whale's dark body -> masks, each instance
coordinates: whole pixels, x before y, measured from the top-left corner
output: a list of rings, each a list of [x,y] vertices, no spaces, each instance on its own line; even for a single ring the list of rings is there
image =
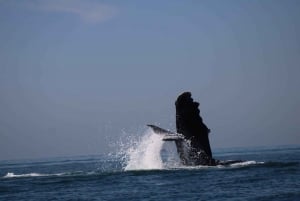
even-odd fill
[[[153,125],[149,125],[155,132],[159,134],[163,134],[170,137],[165,138],[166,141],[175,141],[179,157],[183,165],[204,165],[208,166],[223,165],[229,165],[229,164],[241,162],[240,160],[220,161],[213,158],[208,136],[210,132],[210,130],[204,123],[201,116],[200,117],[199,103],[193,100],[190,92],[185,92],[179,95],[175,103],[176,109],[176,125],[177,133],[165,130]]]
[[[176,109],[176,124],[177,132],[183,135],[185,139],[190,142],[190,151],[189,156],[191,160],[185,161],[182,155],[181,147],[180,142],[176,142],[178,152],[181,159],[184,164],[191,165],[188,163],[192,163],[204,165],[215,165],[215,161],[212,157],[212,153],[208,137],[210,131],[204,123],[200,115],[199,103],[194,101],[191,96],[191,92],[186,92],[179,95],[175,103]]]

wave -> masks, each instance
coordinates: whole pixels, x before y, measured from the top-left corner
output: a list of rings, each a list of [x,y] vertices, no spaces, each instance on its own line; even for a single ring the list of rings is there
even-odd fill
[[[9,172],[4,176],[2,178],[20,178],[37,177],[80,177],[98,175],[102,175],[114,173],[118,172],[122,172],[120,171],[113,171],[115,170],[107,171],[100,171],[97,170],[93,171],[80,171],[68,172],[48,174],[42,173],[32,173],[16,174],[12,172]]]
[[[250,161],[242,161],[244,162],[235,163],[230,165],[230,167],[241,167],[253,165],[264,164],[265,162]]]
[[[49,174],[34,173],[20,174],[16,174],[8,172],[5,176],[2,177],[5,178],[11,178],[26,177],[40,177],[55,176],[61,176],[65,174],[65,173]]]
[[[86,171],[88,172],[82,171],[68,172],[58,173],[48,174],[42,173],[38,173],[34,172],[32,173],[16,174],[12,172],[9,172],[1,178],[18,178],[39,177],[44,177],[63,176],[67,176],[65,177],[72,176],[83,176],[102,175],[108,173],[117,173],[129,171],[147,171],[160,170],[164,171],[173,170],[186,170],[205,169],[217,168],[218,169],[223,168],[238,167],[242,167],[260,164],[264,164],[264,162],[249,161],[245,161],[240,163],[232,164],[228,166],[198,166],[191,166],[177,165],[173,166],[167,165],[169,166],[148,168],[147,169],[143,166],[139,168],[137,167],[133,169],[128,169],[116,171],[117,170],[105,171]]]
[[[120,174],[132,172],[146,172],[161,171],[163,172],[174,171],[197,170],[195,171],[216,170],[214,171],[221,170],[235,170],[247,168],[271,168],[269,169],[276,168],[281,168],[285,169],[286,168],[293,169],[297,170],[299,166],[299,162],[262,162],[251,160],[245,161],[228,165],[208,166],[188,166],[180,165],[170,166],[166,166],[158,168],[150,168],[146,169],[142,167],[129,170],[127,169],[122,169],[114,170],[112,169],[104,171],[98,169],[93,171],[78,171],[58,173],[49,174],[33,172],[33,173],[16,174],[12,172],[8,172],[5,176],[2,177],[3,179],[14,178],[47,177],[62,177],[66,178],[73,177],[90,177],[88,178],[95,176],[99,178],[98,176],[105,176],[115,174]]]
[[[249,167],[259,165],[265,164],[265,162],[249,161],[244,161],[242,162],[236,163],[228,165],[224,165],[210,166],[204,166],[200,165],[196,166],[187,166],[181,165],[176,167],[166,168],[166,170],[177,170],[175,169],[182,170],[192,170],[209,169],[227,169],[236,168]]]

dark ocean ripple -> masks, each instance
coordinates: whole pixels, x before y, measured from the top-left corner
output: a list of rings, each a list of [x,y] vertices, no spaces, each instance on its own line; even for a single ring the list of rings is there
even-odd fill
[[[180,166],[170,167],[154,170],[137,170],[125,171],[126,161],[120,156],[92,156],[65,158],[56,158],[39,160],[0,161],[0,200],[115,200],[214,200],[273,200],[300,200],[300,146],[285,146],[279,147],[243,149],[219,149],[214,154],[216,158],[225,160],[230,159],[242,159],[246,161],[236,165],[224,167],[184,167]]]

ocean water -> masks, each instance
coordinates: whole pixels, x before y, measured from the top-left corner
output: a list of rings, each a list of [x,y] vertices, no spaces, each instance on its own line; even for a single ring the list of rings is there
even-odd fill
[[[242,159],[244,162],[228,166],[206,167],[201,166],[187,167],[180,165],[173,142],[163,142],[159,136],[148,131],[144,136],[138,139],[124,143],[120,143],[120,150],[115,153],[107,155],[99,155],[27,160],[0,161],[0,200],[6,201],[11,200],[105,200],[183,200],[273,200],[300,200],[300,146],[287,146],[229,149],[214,149],[214,158],[219,159]]]

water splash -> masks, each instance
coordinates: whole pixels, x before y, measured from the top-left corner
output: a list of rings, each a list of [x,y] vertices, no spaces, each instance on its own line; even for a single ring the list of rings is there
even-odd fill
[[[124,139],[119,142],[120,150],[117,155],[122,156],[122,169],[126,171],[131,170],[142,170],[165,169],[188,169],[225,168],[232,168],[263,164],[263,162],[251,161],[245,161],[227,166],[220,165],[216,166],[203,166],[199,165],[195,166],[189,166],[183,165],[180,161],[174,141],[163,141],[163,135],[159,135],[154,133],[151,129],[147,129],[141,137],[130,135]],[[189,149],[189,142],[186,142],[184,149]]]
[[[141,139],[139,140],[131,143],[132,146],[127,149],[126,153],[127,159],[127,163],[124,169],[125,170],[140,170],[159,169],[163,169],[163,162],[161,158],[161,154],[160,153],[163,146],[164,142],[162,139],[163,137],[154,133],[150,130],[147,130]]]

